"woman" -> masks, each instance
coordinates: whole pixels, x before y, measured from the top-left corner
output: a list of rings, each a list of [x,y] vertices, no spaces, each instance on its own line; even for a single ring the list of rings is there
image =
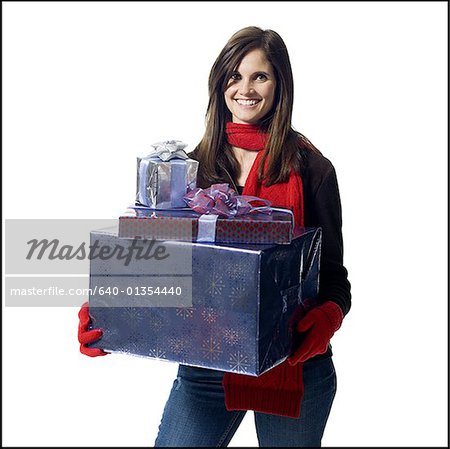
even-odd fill
[[[190,156],[199,161],[198,186],[203,188],[215,183],[228,183],[240,193],[270,200],[273,206],[291,208],[297,224],[322,228],[322,250],[319,299],[320,305],[312,309],[297,323],[297,331],[302,338],[298,347],[289,359],[259,377],[249,376],[181,365],[165,407],[155,445],[176,447],[227,446],[248,410],[254,410],[259,446],[286,447],[319,447],[336,389],[336,378],[329,341],[351,307],[350,287],[343,261],[341,206],[335,171],[331,163],[301,134],[293,130],[291,123],[293,100],[293,77],[286,45],[276,32],[248,26],[234,34],[220,53],[212,68],[209,79],[209,100],[204,138]],[[101,330],[87,335],[88,311],[85,306],[80,313],[80,335],[81,351],[90,355],[102,355],[106,353],[85,346],[86,342],[101,337]]]

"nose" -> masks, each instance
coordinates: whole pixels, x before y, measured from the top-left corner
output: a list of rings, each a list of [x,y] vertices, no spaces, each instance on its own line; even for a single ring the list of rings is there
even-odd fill
[[[239,94],[243,96],[247,96],[248,95],[252,92],[254,91],[253,86],[252,80],[248,78],[242,78],[240,83],[239,84]]]

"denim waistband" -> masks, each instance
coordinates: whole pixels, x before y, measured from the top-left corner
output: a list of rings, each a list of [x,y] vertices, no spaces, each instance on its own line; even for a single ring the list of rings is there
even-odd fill
[[[222,371],[206,368],[186,365],[180,364],[178,370],[178,376],[198,381],[205,382],[222,382],[224,372]]]
[[[202,382],[221,383],[224,375],[224,371],[216,370],[200,367],[193,366],[180,364],[178,370],[178,376],[184,378],[189,379],[193,381]],[[326,362],[331,356],[328,352],[312,358],[304,363],[304,370],[306,367],[307,371],[311,365],[316,366]]]

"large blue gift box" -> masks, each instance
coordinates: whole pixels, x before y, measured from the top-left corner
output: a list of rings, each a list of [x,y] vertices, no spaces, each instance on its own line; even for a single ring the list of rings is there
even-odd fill
[[[119,238],[116,230],[91,232],[91,242],[104,257],[114,246],[122,248],[121,259],[91,256],[89,308],[93,327],[104,329],[102,338],[89,346],[101,348],[108,352],[119,352],[224,371],[258,376],[285,360],[291,354],[296,343],[295,324],[315,304],[319,283],[321,228],[296,228],[290,245],[205,243]],[[158,260],[142,257],[144,250],[149,254],[157,252],[169,256]],[[142,252],[135,250],[140,244]],[[125,256],[133,252],[134,258]]]

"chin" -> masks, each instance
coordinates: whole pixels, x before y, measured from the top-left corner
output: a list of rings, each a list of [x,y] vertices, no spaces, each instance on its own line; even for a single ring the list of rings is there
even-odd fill
[[[237,116],[235,114],[235,120],[245,124],[258,124],[260,121],[260,117],[258,116],[254,117],[256,116],[249,117]]]

